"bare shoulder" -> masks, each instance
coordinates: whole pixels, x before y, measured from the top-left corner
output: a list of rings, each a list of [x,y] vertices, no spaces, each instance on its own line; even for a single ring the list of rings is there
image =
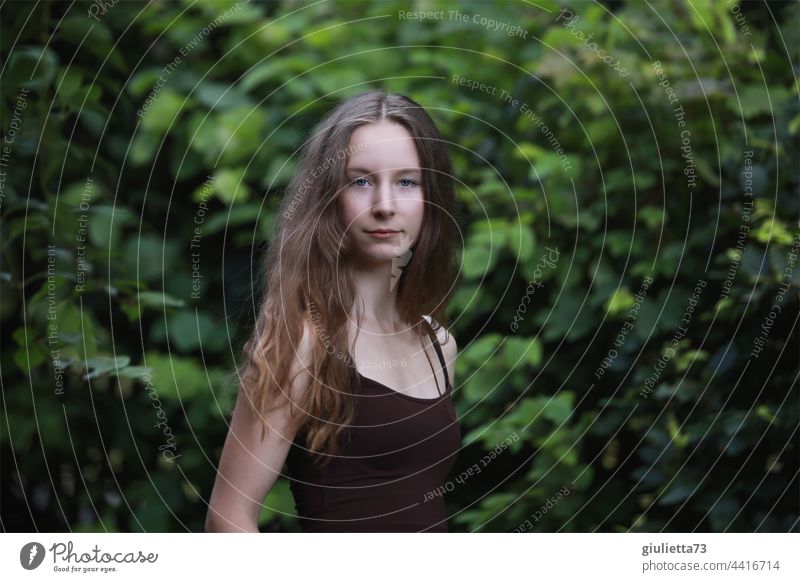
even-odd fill
[[[287,426],[290,412],[290,403],[302,409],[307,398],[313,375],[313,328],[310,323],[304,322],[299,336],[292,346],[288,346],[289,374],[286,383],[279,388],[280,393],[271,396],[272,400],[267,407],[275,412],[267,412],[258,410],[255,406],[252,390],[247,390],[248,394],[241,391],[237,400],[237,406],[246,400],[250,402],[248,420],[257,424],[261,424],[271,419],[272,423]],[[281,417],[276,419],[273,415]]]
[[[292,345],[287,346],[287,357],[290,361],[289,374],[286,385],[282,386],[280,395],[276,395],[277,399],[275,403],[283,407],[290,403],[300,407],[304,408],[313,379],[313,366],[314,328],[310,322],[303,321],[299,337]]]

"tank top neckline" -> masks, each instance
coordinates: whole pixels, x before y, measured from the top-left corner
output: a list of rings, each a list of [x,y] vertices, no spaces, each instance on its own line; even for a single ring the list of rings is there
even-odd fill
[[[451,390],[451,385],[443,354],[437,338],[431,325],[423,318],[420,322],[428,328],[428,336],[430,337],[439,361],[445,380],[445,388],[444,392],[433,398],[427,398],[412,396],[391,388],[376,380],[365,376],[359,372],[353,358],[350,357],[351,366],[359,378],[361,382],[365,381],[371,384],[404,398],[418,402],[436,402],[441,400],[450,394]]]
[[[435,402],[441,400],[450,393],[450,385],[448,380],[444,393],[432,398],[426,398],[413,396],[391,388],[380,382],[371,378],[362,375],[359,371],[355,371],[363,383],[365,381],[373,385],[404,398],[419,402]]]

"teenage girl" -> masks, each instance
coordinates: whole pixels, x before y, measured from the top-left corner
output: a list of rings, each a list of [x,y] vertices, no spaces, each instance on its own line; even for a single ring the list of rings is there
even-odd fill
[[[451,164],[446,145],[425,109],[406,96],[371,90],[342,102],[317,126],[302,151],[298,169],[282,202],[260,283],[267,291],[257,311],[255,329],[244,347],[239,393],[222,453],[206,520],[207,531],[258,531],[257,522],[266,495],[285,466],[303,531],[353,531],[440,532],[449,531],[442,492],[459,450],[461,433],[451,397],[457,345],[446,329],[446,309],[457,275],[456,246],[460,241],[456,219]]]

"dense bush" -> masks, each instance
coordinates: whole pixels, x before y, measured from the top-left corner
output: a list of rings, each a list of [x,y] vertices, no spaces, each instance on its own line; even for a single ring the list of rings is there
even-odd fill
[[[2,7],[1,273],[3,526],[8,530],[163,531],[201,529],[237,383],[230,373],[253,318],[253,273],[269,240],[275,209],[309,128],[341,98],[375,87],[408,94],[427,108],[451,143],[465,245],[460,283],[450,312],[460,348],[454,394],[465,438],[446,498],[454,531],[798,531],[797,373],[798,252],[798,3],[731,2],[483,3],[217,2],[6,3]],[[281,479],[267,498],[261,522],[264,530],[298,530],[287,480]]]

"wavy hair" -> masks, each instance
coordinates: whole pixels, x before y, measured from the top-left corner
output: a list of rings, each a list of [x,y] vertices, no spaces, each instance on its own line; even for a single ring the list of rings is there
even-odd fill
[[[432,119],[422,107],[407,96],[374,90],[351,97],[338,105],[315,127],[308,141],[303,144],[297,168],[278,209],[273,237],[264,260],[257,289],[265,290],[252,333],[244,345],[242,363],[237,367],[241,383],[239,397],[245,397],[259,416],[283,405],[287,397],[291,403],[291,421],[297,430],[305,429],[307,449],[328,460],[338,452],[338,434],[355,419],[355,407],[351,388],[358,372],[349,362],[348,317],[355,305],[360,326],[363,316],[351,272],[353,248],[338,210],[337,196],[347,184],[345,168],[350,154],[350,136],[357,127],[385,119],[403,125],[413,138],[420,159],[425,206],[421,231],[412,248],[413,254],[396,284],[399,316],[408,323],[420,322],[423,314],[431,316],[433,326],[448,324],[446,313],[458,272],[455,253],[459,238],[450,156],[446,145]],[[290,398],[291,369],[303,331],[304,321],[312,322],[316,337],[311,354],[311,383],[301,396]],[[425,332],[421,325],[411,327],[421,337]],[[262,425],[262,439],[267,427]]]

